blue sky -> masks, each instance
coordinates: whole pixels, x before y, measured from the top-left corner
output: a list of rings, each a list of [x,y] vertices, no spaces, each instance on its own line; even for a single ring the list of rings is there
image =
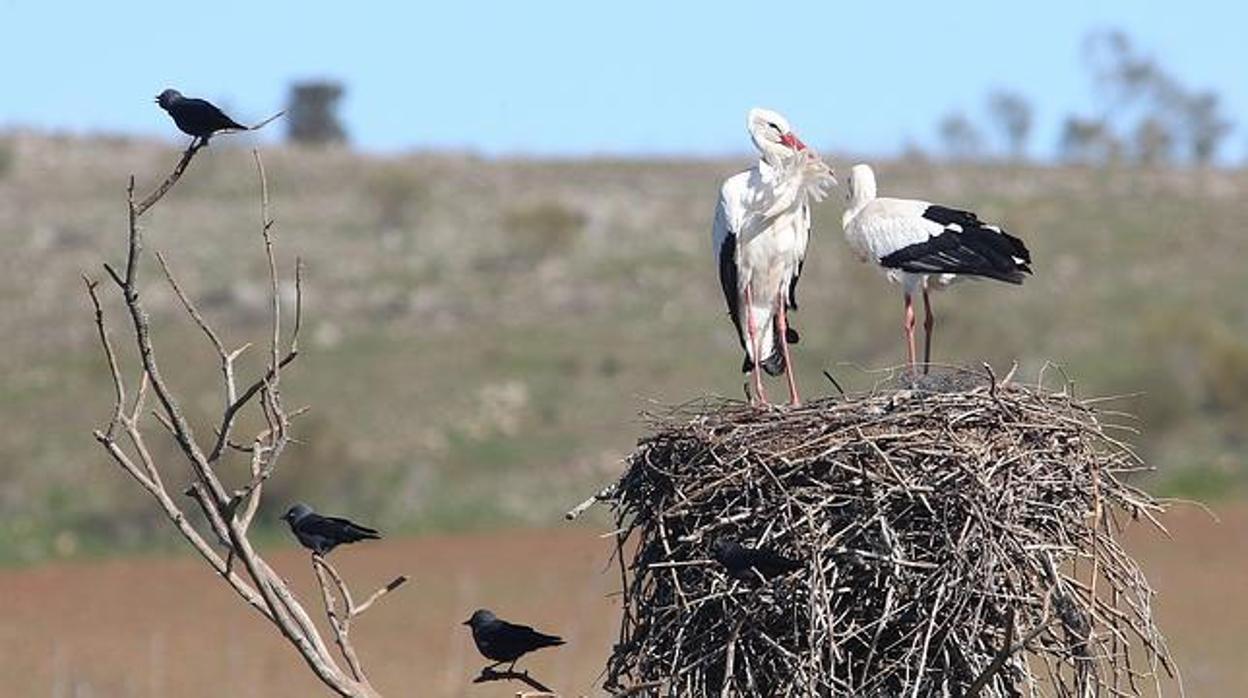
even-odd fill
[[[347,83],[343,115],[354,143],[373,151],[463,147],[487,154],[719,154],[745,151],[744,113],[752,105],[772,106],[787,114],[805,140],[824,149],[871,154],[895,153],[905,140],[933,144],[935,123],[943,113],[959,107],[980,118],[986,91],[996,85],[1017,88],[1038,107],[1033,153],[1049,153],[1063,114],[1091,108],[1093,91],[1079,58],[1082,39],[1091,28],[1120,26],[1185,82],[1221,91],[1232,118],[1248,116],[1248,43],[1243,40],[1248,4],[1227,2],[1110,2],[1054,0],[1039,3],[975,2],[740,3],[622,2],[374,3],[216,2],[210,12],[190,13],[182,3],[0,0],[0,63],[5,95],[0,104],[0,126],[178,137],[151,99],[165,85],[227,105],[242,121],[254,121],[281,107],[291,80],[325,75]],[[1232,135],[1224,150],[1236,160],[1243,156],[1247,128]]]

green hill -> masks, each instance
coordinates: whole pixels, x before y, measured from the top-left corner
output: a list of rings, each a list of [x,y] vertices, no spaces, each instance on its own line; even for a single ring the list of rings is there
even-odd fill
[[[653,402],[678,403],[706,393],[741,396],[738,345],[724,311],[710,252],[710,220],[719,180],[748,164],[746,157],[715,161],[493,161],[447,152],[390,158],[276,148],[265,151],[280,253],[288,269],[297,254],[306,262],[304,353],[282,381],[288,404],[313,406],[295,427],[299,438],[267,494],[275,510],[295,495],[389,528],[460,528],[550,521],[611,473],[642,431],[635,414]],[[1140,450],[1161,469],[1149,486],[1201,497],[1238,490],[1248,478],[1244,442],[1248,432],[1248,176],[1238,172],[1107,170],[882,162],[877,167],[882,192],[975,208],[1028,240],[1037,274],[1021,289],[979,282],[937,296],[936,361],[974,365],[990,360],[1001,374],[1017,359],[1020,377],[1032,381],[1046,361],[1059,362],[1082,395],[1144,393],[1115,406],[1141,415]],[[0,138],[0,299],[0,419],[0,560],[143,546],[164,538],[164,523],[98,449],[89,432],[107,419],[111,398],[79,274],[102,276],[100,261],[121,259],[125,232],[124,187],[131,172],[145,191],[172,167],[177,151],[153,143],[12,133]],[[198,156],[181,184],[149,217],[147,244],[166,254],[181,280],[232,345],[264,340],[267,281],[259,239],[257,185],[250,153],[222,138]],[[816,231],[800,290],[798,377],[809,394],[828,392],[824,368],[848,388],[866,389],[879,377],[869,370],[902,362],[899,291],[850,256],[840,231],[840,190],[816,209]],[[179,358],[172,376],[202,434],[220,401],[215,356],[151,268],[146,291],[162,352]],[[242,369],[255,372],[264,353],[256,350]],[[237,456],[222,472],[247,467]],[[839,172],[852,163],[833,157]]]

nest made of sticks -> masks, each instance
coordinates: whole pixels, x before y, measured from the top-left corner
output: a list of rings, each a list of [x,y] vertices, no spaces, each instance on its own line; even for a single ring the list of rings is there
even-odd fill
[[[608,499],[615,512],[624,608],[619,640],[607,667],[607,687],[664,696],[1060,696],[1161,694],[1164,673],[1174,676],[1168,652],[1151,614],[1152,588],[1116,539],[1126,518],[1155,520],[1161,504],[1121,478],[1146,467],[1126,444],[1112,436],[1098,403],[1035,387],[1003,385],[959,371],[940,390],[884,388],[859,396],[819,400],[797,409],[755,409],[733,400],[702,400],[652,419],[653,434],[641,441]],[[732,577],[711,558],[711,544],[721,537],[802,560],[803,569],[770,580]]]

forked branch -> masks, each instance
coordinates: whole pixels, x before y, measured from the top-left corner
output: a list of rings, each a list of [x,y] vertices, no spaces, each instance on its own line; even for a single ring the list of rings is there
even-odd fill
[[[268,364],[263,374],[238,389],[236,362],[250,342],[231,350],[178,281],[166,256],[155,255],[167,281],[186,313],[212,345],[218,357],[223,403],[211,449],[204,451],[168,382],[162,376],[148,316],[137,288],[143,253],[140,219],[178,183],[203,144],[198,138],[182,155],[172,172],[145,198],[136,202],[133,176],[127,189],[128,229],[126,261],[123,271],[106,264],[105,269],[116,285],[129,318],[129,334],[137,349],[139,377],[131,400],[120,355],[115,349],[98,283],[84,276],[97,332],[112,383],[114,402],[108,424],[93,435],[115,463],[148,493],[186,541],[245,602],[276,627],[328,689],[341,696],[372,698],[380,695],[368,682],[350,638],[350,621],[407,580],[399,577],[357,605],[341,575],[322,559],[313,564],[343,664],[336,659],[305,608],[285,582],[253,547],[247,533],[262,496],[262,485],[273,472],[286,445],[290,442],[290,420],[304,410],[286,411],[279,389],[282,369],[295,359],[302,309],[301,264],[295,266],[296,295],[294,324],[284,352],[280,347],[282,314],[277,263],[264,167],[258,151],[254,153],[260,188],[261,233],[272,295]],[[228,488],[214,467],[231,442],[230,437],[242,412],[250,407],[257,409],[267,425],[249,441],[250,466],[246,480]],[[145,430],[152,422],[174,439],[185,463],[181,468],[154,459]],[[191,482],[175,489],[188,495],[204,518],[191,518],[165,484],[188,476]],[[145,413],[145,399],[149,391],[156,396],[159,408]],[[346,611],[337,612],[334,599],[341,598]]]

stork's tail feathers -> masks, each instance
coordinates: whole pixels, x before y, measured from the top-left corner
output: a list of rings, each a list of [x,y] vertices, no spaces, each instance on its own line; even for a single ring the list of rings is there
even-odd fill
[[[786,365],[782,351],[777,348],[768,358],[760,362],[760,367],[770,376],[778,376],[783,375],[786,369]],[[747,354],[744,358],[742,366],[742,373],[750,373],[753,369],[753,361]]]
[[[786,370],[786,364],[782,347],[777,345],[773,344],[771,353],[758,365],[770,376],[779,376],[784,374]],[[800,340],[800,335],[794,327],[788,326],[784,334],[786,344],[797,344]],[[742,368],[742,373],[750,373],[753,369],[753,362],[747,351],[743,361]],[[774,337],[780,336],[778,317],[773,321]]]

